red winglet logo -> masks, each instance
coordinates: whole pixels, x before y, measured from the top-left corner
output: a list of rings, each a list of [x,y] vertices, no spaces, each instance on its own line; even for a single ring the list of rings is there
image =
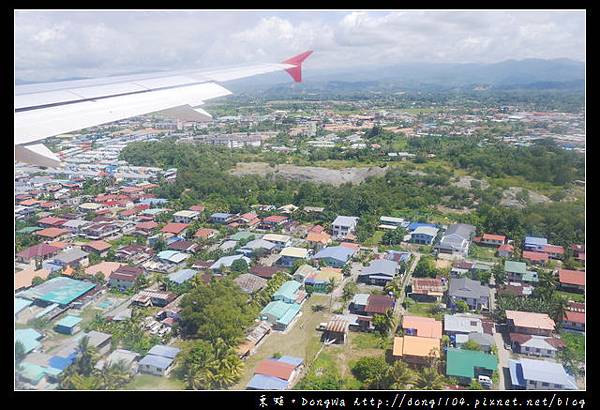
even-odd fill
[[[302,82],[302,75],[301,66],[303,61],[311,55],[313,51],[310,50],[290,58],[282,62],[282,64],[288,64],[297,66],[286,70],[294,80],[296,82]]]

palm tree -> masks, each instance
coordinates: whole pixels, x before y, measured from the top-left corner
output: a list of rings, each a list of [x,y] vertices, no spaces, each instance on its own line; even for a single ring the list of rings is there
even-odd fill
[[[391,292],[397,297],[401,294],[402,290],[402,284],[400,280],[399,279],[395,279],[389,282],[388,282],[384,288],[385,292]]]
[[[375,327],[381,334],[385,335],[395,328],[395,319],[394,315],[393,310],[389,309],[382,315],[376,314],[374,317],[373,323]]]
[[[444,388],[446,383],[444,377],[440,374],[436,368],[426,367],[421,370],[421,371],[417,378],[416,382],[416,386],[420,389],[427,390],[440,390]]]
[[[552,298],[550,312],[550,317],[560,326],[564,317],[566,311],[567,311],[569,304],[568,300],[564,297],[557,294]]]
[[[406,389],[408,385],[411,385],[415,383],[415,376],[414,372],[410,369],[406,363],[402,361],[396,361],[389,369],[388,371],[391,382],[390,388],[397,390],[402,390]]]
[[[85,336],[79,340],[77,351],[78,349],[78,354],[75,363],[77,369],[77,373],[84,376],[88,376],[92,373],[93,369],[93,365],[96,353],[96,349],[92,346],[89,345],[89,336]]]

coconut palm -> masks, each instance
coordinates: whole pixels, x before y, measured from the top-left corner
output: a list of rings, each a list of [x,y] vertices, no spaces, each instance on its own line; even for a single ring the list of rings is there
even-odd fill
[[[96,355],[96,351],[95,347],[89,345],[89,336],[85,336],[81,338],[78,344],[77,351],[78,351],[77,358],[75,362],[77,373],[84,376],[88,376],[92,373],[93,369],[94,360]]]
[[[397,361],[388,369],[388,375],[390,379],[391,383],[389,388],[397,390],[402,390],[406,389],[408,385],[414,384],[416,378],[414,373],[408,366],[405,362],[401,361]]]
[[[440,374],[436,368],[428,367],[424,367],[421,371],[417,378],[416,383],[416,387],[423,390],[440,390],[444,388],[446,383],[444,377]]]
[[[391,292],[397,297],[401,294],[402,290],[403,290],[401,281],[399,279],[395,279],[389,282],[388,282],[384,288],[385,292]]]

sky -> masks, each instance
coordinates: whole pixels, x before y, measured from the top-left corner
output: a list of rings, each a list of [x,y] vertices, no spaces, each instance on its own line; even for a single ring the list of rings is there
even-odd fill
[[[86,11],[16,10],[14,15],[15,53],[15,78],[30,81],[45,81],[75,77],[88,77],[156,70],[172,70],[263,62],[276,62],[309,49],[316,51],[305,63],[306,69],[331,69],[340,67],[390,65],[411,62],[450,63],[491,63],[512,59],[541,58],[545,59],[564,58],[585,61],[585,10],[531,11],[435,11],[401,10],[263,11],[200,10],[156,11]]]

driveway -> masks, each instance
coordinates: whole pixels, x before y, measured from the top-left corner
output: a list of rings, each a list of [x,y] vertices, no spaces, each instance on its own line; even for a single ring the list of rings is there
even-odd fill
[[[494,338],[496,343],[499,361],[498,366],[499,380],[499,384],[498,389],[503,390],[507,390],[511,387],[511,383],[508,379],[508,361],[511,357],[511,352],[504,347],[504,341],[501,332],[495,331]]]

